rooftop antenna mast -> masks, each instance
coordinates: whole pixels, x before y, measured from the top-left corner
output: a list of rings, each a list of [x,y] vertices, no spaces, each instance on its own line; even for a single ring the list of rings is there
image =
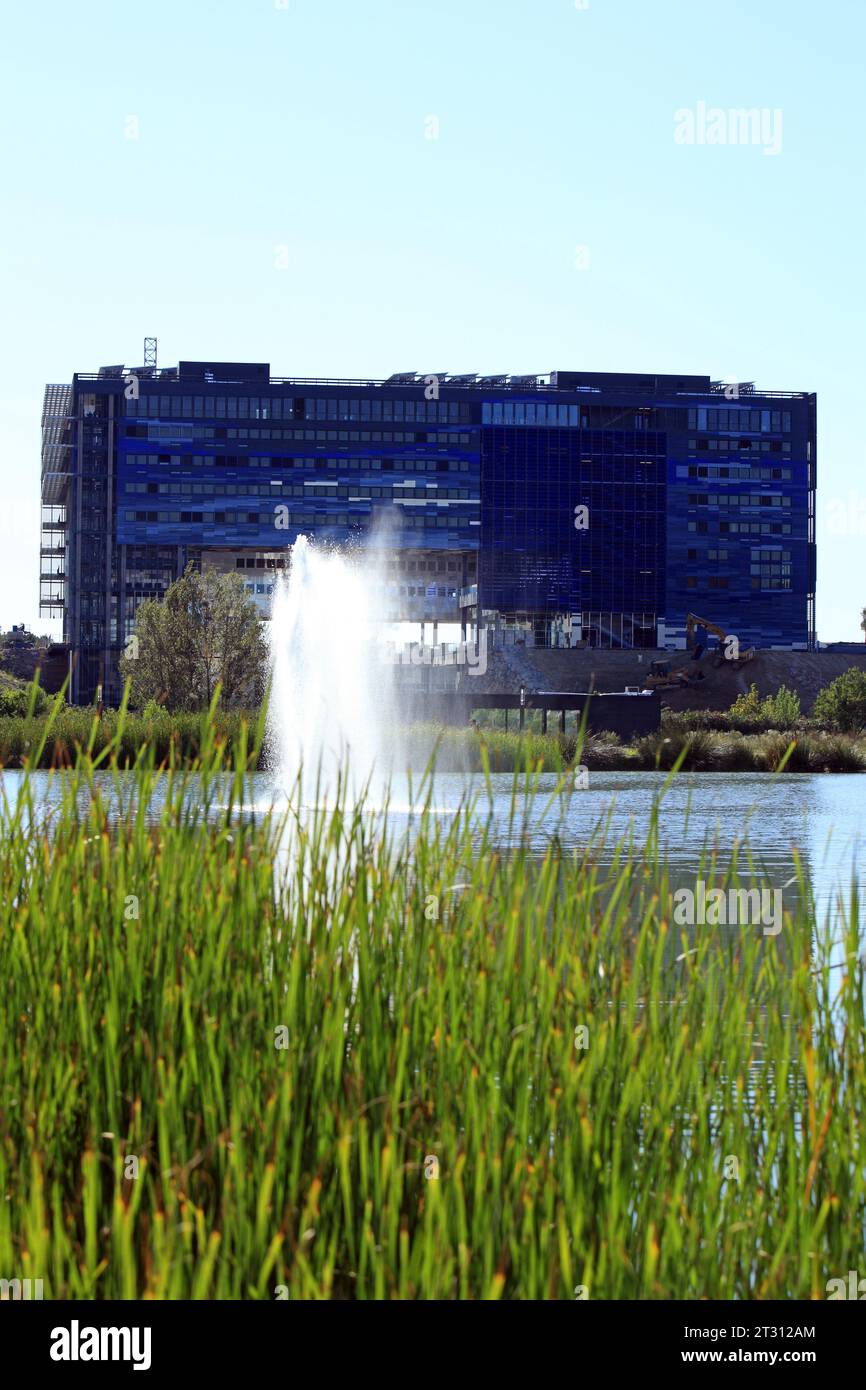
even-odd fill
[[[155,370],[157,366],[157,337],[144,337],[144,361],[143,365],[147,368],[151,368]]]

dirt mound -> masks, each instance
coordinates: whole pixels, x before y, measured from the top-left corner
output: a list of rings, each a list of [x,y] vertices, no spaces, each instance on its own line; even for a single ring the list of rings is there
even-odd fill
[[[866,645],[863,653],[801,652],[759,649],[753,660],[738,667],[714,654],[705,655],[699,662],[692,661],[689,654],[664,651],[553,650],[521,649],[521,672],[530,667],[536,674],[531,687],[538,691],[584,691],[591,688],[607,694],[623,690],[628,686],[642,687],[652,660],[668,661],[673,666],[703,672],[704,679],[697,688],[662,690],[663,703],[674,710],[703,709],[725,710],[754,682],[761,696],[772,695],[783,685],[799,693],[804,713],[810,709],[820,689],[853,666],[866,670]],[[521,683],[515,670],[511,680]]]
[[[68,672],[68,649],[61,644],[51,644],[48,648],[5,643],[0,650],[0,669],[16,679],[27,683],[31,682],[38,670],[41,688],[50,694],[60,690]]]

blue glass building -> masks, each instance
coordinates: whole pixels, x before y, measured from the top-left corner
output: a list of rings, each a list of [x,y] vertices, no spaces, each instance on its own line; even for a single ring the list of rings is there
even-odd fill
[[[404,373],[382,381],[274,379],[267,364],[182,362],[174,369],[110,367],[46,389],[43,417],[41,608],[62,616],[71,658],[73,700],[119,697],[117,666],[142,599],[160,595],[188,564],[238,570],[264,613],[275,578],[298,534],[341,546],[376,543],[386,550],[390,577],[387,619],[489,625],[502,640],[551,645],[683,647],[689,611],[718,624],[749,645],[808,648],[814,644],[816,405],[813,393],[757,391],[751,383],[728,388],[707,378],[584,373],[489,377]]]

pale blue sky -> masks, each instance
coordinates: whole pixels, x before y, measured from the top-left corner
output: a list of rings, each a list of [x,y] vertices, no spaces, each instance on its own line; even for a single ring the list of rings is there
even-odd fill
[[[567,0],[292,0],[162,0],[132,6],[117,0],[43,0],[6,9],[0,75],[3,138],[0,407],[2,485],[0,623],[50,628],[37,615],[39,424],[43,385],[112,362],[138,363],[144,335],[157,335],[161,365],[199,358],[270,361],[275,374],[383,376],[397,370],[514,372],[578,369],[697,373],[819,393],[819,637],[857,639],[866,592],[866,485],[863,472],[864,190],[864,0],[591,0],[586,10]],[[674,112],[697,104],[782,111],[781,152],[767,156],[760,145],[677,145]]]

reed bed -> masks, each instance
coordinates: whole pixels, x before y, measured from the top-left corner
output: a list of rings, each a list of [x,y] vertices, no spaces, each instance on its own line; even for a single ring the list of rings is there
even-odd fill
[[[579,854],[532,854],[519,833],[527,807],[541,795],[534,766],[515,774],[507,853],[499,825],[487,817],[485,792],[453,816],[438,815],[428,779],[416,789],[422,809],[399,824],[338,796],[329,809],[303,810],[297,797],[274,813],[244,806],[244,768],[258,765],[262,730],[237,746],[231,774],[216,730],[205,731],[196,767],[155,769],[152,750],[121,774],[122,726],[114,744],[59,773],[50,809],[30,774],[2,813],[0,938],[0,1275],[44,1280],[46,1298],[338,1299],[811,1298],[862,1262],[864,1227],[864,976],[856,903],[831,924],[815,921],[805,880],[790,891],[783,931],[675,927],[656,817],[646,843],[606,844],[603,825]],[[744,850],[718,883],[747,886],[761,879]],[[564,777],[551,804],[571,794]],[[704,877],[722,872],[707,858]]]
[[[486,764],[497,773],[523,769],[528,761],[546,772],[561,773],[580,763],[591,771],[670,771],[676,764],[687,771],[712,772],[778,772],[783,762],[786,773],[866,772],[866,742],[862,737],[805,730],[775,731],[745,735],[735,731],[714,730],[682,723],[676,718],[664,720],[661,730],[624,745],[612,733],[565,733],[514,732],[482,726],[478,729],[416,725],[406,732],[408,744],[426,749],[438,748],[438,766],[443,770],[480,772]]]
[[[201,755],[203,743],[208,738],[207,725],[213,724],[218,739],[230,749],[237,742],[243,724],[255,723],[256,715],[223,710],[212,715],[196,713],[170,713],[162,709],[152,714],[105,709],[97,719],[92,708],[64,706],[48,713],[0,717],[0,766],[8,768],[73,766],[81,751],[89,747],[93,754],[109,753],[122,766],[132,766],[145,748],[158,764],[172,759],[192,765]]]
[[[549,772],[562,772],[574,764],[579,744],[583,765],[595,771],[669,770],[684,753],[683,767],[691,771],[775,771],[793,742],[796,749],[787,759],[788,772],[861,772],[866,770],[866,739],[859,735],[835,734],[807,728],[746,734],[682,716],[666,714],[659,732],[624,745],[611,733],[583,735],[578,727],[562,734],[527,727],[522,733],[484,725],[478,728],[418,724],[399,729],[399,738],[419,755],[422,768],[429,751],[436,745],[441,770],[480,772],[486,763],[495,772],[520,770],[529,762]],[[65,707],[55,714],[0,717],[0,766],[15,769],[33,765],[37,749],[41,768],[72,767],[83,749],[112,755],[121,767],[132,767],[144,752],[159,763],[180,762],[192,768],[200,757],[210,716],[194,713],[124,713],[106,709],[96,721],[91,709]],[[258,719],[256,712],[223,711],[213,716],[217,737],[224,747],[226,763],[233,766],[241,729]],[[267,767],[267,749],[260,750],[259,770]]]

